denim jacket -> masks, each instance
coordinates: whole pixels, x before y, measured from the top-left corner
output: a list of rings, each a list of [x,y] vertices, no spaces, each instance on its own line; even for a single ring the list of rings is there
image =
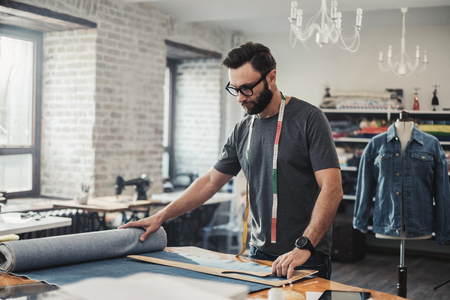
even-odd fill
[[[438,245],[450,244],[450,188],[446,157],[438,140],[433,136],[423,132],[414,126],[411,137],[407,144],[402,160],[401,142],[396,133],[395,124],[389,127],[388,131],[373,137],[366,147],[361,158],[358,172],[356,198],[353,225],[357,229],[365,233],[368,229],[368,220],[373,206],[373,232],[386,235],[400,236],[402,224],[402,211],[404,215],[406,238],[428,235],[435,232]],[[402,210],[402,201],[404,206]]]

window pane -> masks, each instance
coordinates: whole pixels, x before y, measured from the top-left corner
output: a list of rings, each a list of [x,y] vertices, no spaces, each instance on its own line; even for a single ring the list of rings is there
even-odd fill
[[[34,65],[33,61],[34,49],[34,43],[29,41],[22,40],[3,36],[0,36],[0,137],[0,145],[7,146],[30,146],[32,142],[32,113],[33,81]]]
[[[23,154],[21,155],[6,155],[0,156],[0,190],[4,190],[9,193],[23,191],[27,191],[32,190],[32,154]]]

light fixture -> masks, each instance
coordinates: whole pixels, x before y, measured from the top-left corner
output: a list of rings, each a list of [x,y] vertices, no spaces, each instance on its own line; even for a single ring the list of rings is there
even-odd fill
[[[291,13],[289,19],[291,26],[290,38],[291,46],[295,47],[297,40],[301,41],[304,46],[309,49],[305,43],[313,34],[316,30],[316,42],[321,48],[327,45],[331,45],[336,44],[340,47],[351,52],[355,52],[359,49],[360,41],[359,32],[361,28],[362,18],[362,9],[358,8],[356,12],[356,18],[355,29],[353,35],[349,37],[344,37],[342,34],[341,21],[342,23],[342,13],[337,11],[337,0],[331,0],[331,10],[327,11],[326,0],[322,0],[320,11],[308,21],[304,28],[302,24],[303,18],[303,11],[300,9],[297,10],[297,1],[291,1]],[[320,17],[320,25],[316,22]]]
[[[403,13],[402,34],[401,43],[401,51],[396,55],[392,57],[392,45],[389,45],[387,55],[387,67],[383,67],[383,53],[384,52],[380,51],[378,60],[379,62],[379,67],[381,72],[385,72],[392,71],[396,75],[400,77],[408,76],[415,72],[416,70],[420,73],[424,71],[428,63],[427,53],[428,52],[424,51],[423,60],[423,66],[421,70],[417,70],[419,65],[420,57],[420,53],[418,44],[416,47],[415,58],[414,62],[409,58],[405,51],[405,15],[409,8],[401,8],[401,12]]]

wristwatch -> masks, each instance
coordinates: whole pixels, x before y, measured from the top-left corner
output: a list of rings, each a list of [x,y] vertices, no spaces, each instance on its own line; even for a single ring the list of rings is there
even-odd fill
[[[305,249],[310,251],[312,255],[315,251],[315,247],[314,247],[311,242],[307,237],[303,236],[299,238],[298,238],[295,243],[295,246],[300,249]]]

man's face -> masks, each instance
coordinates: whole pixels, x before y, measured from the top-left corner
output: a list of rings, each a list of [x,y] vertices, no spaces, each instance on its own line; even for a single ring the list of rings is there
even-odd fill
[[[268,85],[266,78],[269,73],[261,75],[260,73],[254,70],[250,63],[247,63],[236,69],[229,69],[230,81],[230,85],[235,88],[240,89],[245,92],[238,91],[238,101],[248,114],[252,115],[254,114],[258,114],[264,111],[272,100],[273,94]],[[251,90],[250,90],[246,87],[251,87]]]
[[[267,81],[264,78],[263,83],[264,81],[264,86],[262,91],[255,95],[255,93],[252,97],[248,97],[249,99],[242,102],[241,103],[241,104],[244,108],[247,114],[251,115],[256,114],[258,114],[264,111],[271,101],[273,96],[273,93],[268,87]],[[254,98],[254,100],[251,99]]]

